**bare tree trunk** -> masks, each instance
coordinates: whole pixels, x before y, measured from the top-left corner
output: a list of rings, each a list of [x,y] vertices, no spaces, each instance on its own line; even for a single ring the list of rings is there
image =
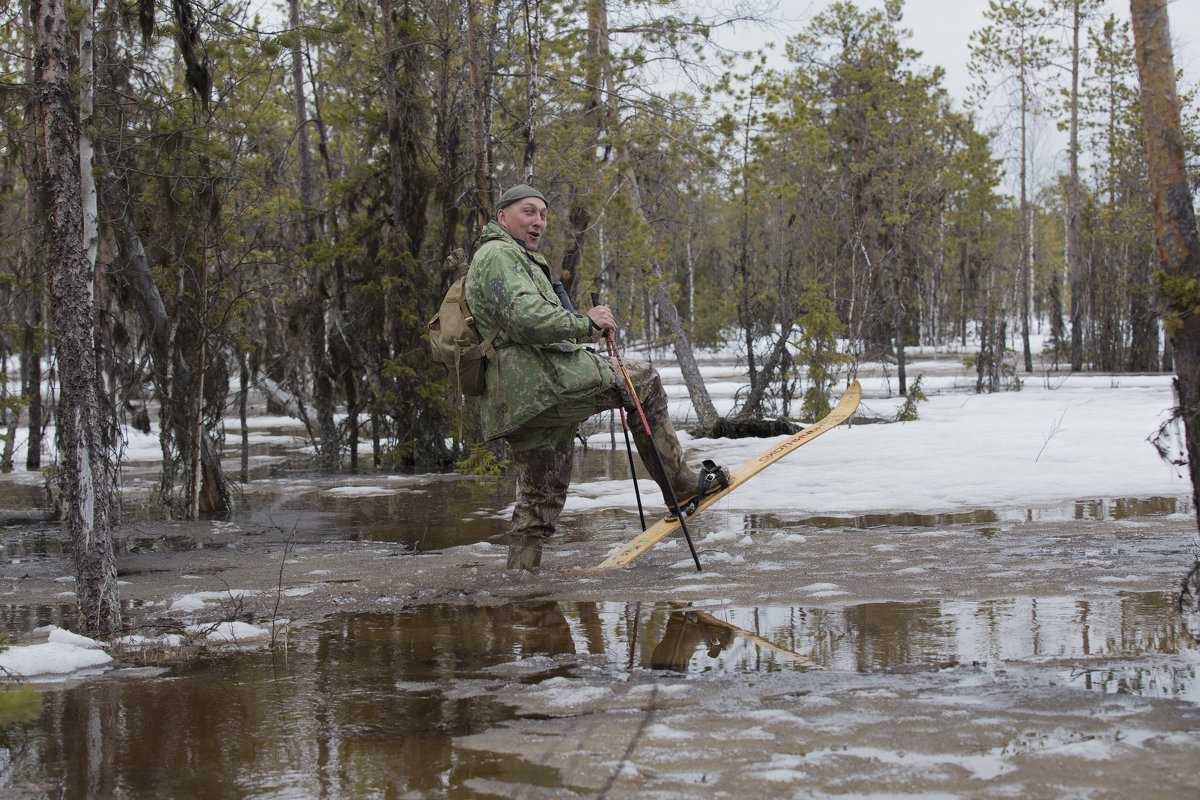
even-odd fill
[[[36,90],[41,103],[45,153],[45,178],[49,202],[46,219],[46,252],[50,276],[61,392],[58,428],[62,483],[67,504],[67,526],[73,543],[80,627],[90,633],[107,633],[119,625],[120,619],[114,552],[110,528],[110,456],[102,441],[94,340],[93,271],[84,244],[77,97],[71,74],[71,39],[64,0],[34,0],[32,15],[37,33],[36,66]]]
[[[697,422],[702,427],[709,427],[717,420],[718,415],[703,380],[692,347],[673,300],[667,292],[665,273],[660,262],[656,258],[653,262],[656,273],[657,287],[655,293],[655,301],[664,324],[671,335],[674,349],[690,398],[697,413]]]
[[[1031,205],[1028,200],[1027,175],[1027,167],[1029,158],[1027,147],[1028,103],[1029,105],[1027,80],[1024,70],[1024,61],[1022,61],[1021,90],[1020,145],[1021,164],[1019,172],[1021,228],[1022,240],[1020,250],[1021,262],[1019,272],[1020,287],[1019,296],[1021,324],[1022,347],[1026,372],[1032,372],[1032,360],[1029,334],[1031,266],[1032,256],[1031,239],[1032,235],[1031,212]]]
[[[307,329],[312,367],[313,397],[318,429],[317,461],[319,469],[330,470],[337,468],[339,444],[334,415],[334,390],[333,369],[328,350],[324,281],[320,265],[314,264],[309,271],[309,296]],[[297,36],[292,46],[291,63],[297,133],[296,141],[299,159],[299,184],[301,204],[301,223],[304,245],[308,249],[320,238],[314,218],[314,170],[308,135],[308,120],[303,63],[302,39]],[[289,24],[294,31],[300,29],[299,0],[289,0]]]
[[[32,471],[40,470],[41,466],[43,411],[41,387],[41,349],[36,332],[41,323],[40,305],[35,298],[36,312],[35,322],[24,324],[23,346],[21,357],[22,392],[28,402],[28,440],[26,458],[26,469]]]
[[[769,376],[765,373],[760,374],[757,368],[754,346],[754,321],[752,311],[749,244],[749,180],[747,168],[750,142],[753,96],[751,96],[750,105],[746,110],[743,137],[741,202],[741,227],[739,239],[739,261],[738,268],[741,275],[741,300],[739,304],[739,315],[742,320],[746,350],[747,367],[749,375],[751,396],[761,399],[762,393],[758,388],[769,380]],[[747,403],[743,411],[744,416],[758,413],[758,408]]]
[[[1078,173],[1079,149],[1078,135],[1080,63],[1080,35],[1082,24],[1081,0],[1074,0],[1072,23],[1073,32],[1070,109],[1069,148],[1069,182],[1067,236],[1067,255],[1070,283],[1071,371],[1080,371],[1082,367],[1083,339],[1082,302],[1083,259],[1079,223],[1081,208],[1080,186]]]
[[[383,60],[390,164],[390,193],[396,225],[407,236],[408,252],[418,259],[426,230],[425,206],[428,193],[427,179],[419,167],[419,144],[424,138],[426,122],[415,91],[415,85],[421,78],[420,65],[424,63],[425,49],[422,43],[414,39],[409,24],[404,29],[408,38],[401,42],[397,40],[393,20],[393,0],[379,0],[384,38]],[[405,1],[402,19],[411,23],[411,11]],[[403,63],[397,64],[397,53],[403,53]]]
[[[44,151],[32,143],[23,149],[22,168],[27,187],[24,200],[25,229],[22,234],[22,245],[25,277],[31,286],[36,287],[27,300],[22,325],[21,373],[22,393],[28,403],[28,443],[26,457],[26,470],[35,471],[41,468],[43,413],[41,384],[42,370],[41,365],[42,345],[39,335],[44,319],[42,287],[45,283],[45,270],[42,227],[46,214],[43,180],[44,168]],[[26,52],[25,80],[27,86],[35,86],[37,81],[32,54],[34,36],[30,30],[30,35],[24,37]],[[30,128],[36,131],[40,123],[35,114],[30,121]],[[26,11],[32,10],[27,3]]]
[[[896,295],[893,299],[893,317],[892,322],[894,346],[897,362],[898,394],[907,395],[907,365],[905,343],[906,334],[904,320],[904,312],[903,281],[901,278],[896,288]]]
[[[783,323],[772,350],[767,356],[761,367],[760,373],[762,377],[759,381],[753,382],[740,411],[736,416],[740,419],[748,419],[761,417],[762,411],[762,403],[767,389],[770,385],[770,376],[777,372],[788,355],[787,350],[788,341],[795,327],[794,322],[789,321]],[[786,387],[788,377],[784,374],[782,383]]]
[[[469,77],[471,92],[471,144],[474,181],[475,215],[475,231],[481,230],[491,217],[492,209],[492,188],[489,138],[491,120],[488,111],[490,107],[491,77],[490,63],[485,63],[485,54],[491,50],[485,47],[485,36],[493,30],[490,25],[485,29],[479,0],[467,0],[467,40]]]
[[[571,200],[571,208],[568,219],[568,229],[567,234],[569,243],[562,258],[560,279],[567,294],[577,308],[583,308],[583,303],[577,302],[580,276],[579,272],[584,260],[584,251],[591,215],[582,196]]]
[[[656,257],[651,260],[655,287],[653,300],[668,331],[671,335],[673,347],[700,426],[709,427],[719,418],[699,369],[691,343],[673,299],[668,292],[669,281],[661,261]],[[621,174],[622,182],[621,186],[629,200],[634,213],[645,219],[645,213],[640,192],[626,147],[623,143],[619,146],[620,159],[623,166]],[[619,140],[620,116],[616,107],[617,93],[607,82],[612,80],[612,75],[605,77],[608,93],[609,117]],[[608,50],[605,45],[605,59]]]
[[[1200,518],[1200,315],[1196,314],[1195,290],[1187,288],[1200,274],[1200,243],[1185,163],[1184,146],[1170,38],[1166,0],[1131,0],[1131,12],[1141,90],[1142,106],[1157,249],[1168,275],[1163,286],[1168,308],[1168,330],[1176,367],[1177,412],[1183,420],[1193,492],[1193,508]]]
[[[535,179],[535,161],[537,149],[536,126],[537,104],[541,87],[539,79],[542,28],[541,13],[541,0],[523,0],[523,6],[527,52],[529,60],[529,76],[526,85],[526,115],[523,126],[524,140],[524,149],[522,159],[522,175],[524,183],[533,183]]]
[[[587,234],[592,218],[588,203],[589,192],[587,188],[580,190],[580,183],[587,187],[593,180],[593,174],[584,170],[602,160],[595,155],[605,121],[604,83],[608,68],[608,37],[606,0],[587,0],[587,40],[585,48],[585,83],[586,94],[582,123],[583,135],[579,136],[576,150],[580,172],[568,185],[568,246],[564,253],[561,266],[561,281],[568,296],[575,300],[579,289],[580,269],[583,263]],[[582,303],[576,302],[576,307],[582,307]]]
[[[96,183],[92,171],[94,160],[94,146],[91,131],[94,121],[94,31],[93,0],[86,0],[80,5],[84,13],[79,32],[79,74],[80,96],[79,152],[83,221],[83,242],[88,261],[93,266],[96,262],[98,249],[98,203]]]
[[[241,444],[240,469],[240,482],[244,484],[249,482],[249,445],[248,412],[249,370],[247,360],[247,354],[243,351],[238,354],[239,380],[239,397],[238,402]]]
[[[189,479],[189,519],[198,520],[200,511],[200,499],[202,488],[202,440],[205,439],[204,411],[205,372],[207,365],[207,338],[208,316],[207,300],[208,288],[208,250],[206,229],[202,236],[203,245],[200,250],[201,265],[200,276],[197,294],[200,302],[199,325],[199,348],[197,362],[193,367],[194,379],[194,387],[191,391],[191,396],[195,398],[191,432],[192,450],[192,462]]]

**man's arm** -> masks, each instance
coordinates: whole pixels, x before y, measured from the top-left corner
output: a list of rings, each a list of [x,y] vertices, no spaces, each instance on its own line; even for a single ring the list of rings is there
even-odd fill
[[[535,277],[536,271],[528,269],[515,255],[510,258],[505,254],[487,266],[488,275],[483,280],[496,321],[507,339],[520,344],[549,344],[566,341],[575,341],[589,337],[593,330],[589,318],[567,311],[558,303],[548,282],[543,288]]]

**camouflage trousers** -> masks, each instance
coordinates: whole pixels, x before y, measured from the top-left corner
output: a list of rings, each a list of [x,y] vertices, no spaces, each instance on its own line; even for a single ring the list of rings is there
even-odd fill
[[[597,412],[620,408],[625,411],[628,425],[646,471],[662,489],[665,505],[670,505],[670,489],[681,504],[696,494],[698,475],[684,463],[682,450],[669,417],[667,398],[657,371],[647,362],[625,360],[624,363],[653,435],[647,436],[626,382],[617,365],[613,363],[618,379],[617,385],[597,395]],[[575,424],[538,434],[545,446],[526,447],[527,439],[516,436],[519,446],[510,447],[518,485],[518,495],[510,528],[510,537],[544,539],[553,533],[565,502],[572,472]],[[652,448],[652,443],[657,446],[665,471],[660,469]]]
[[[623,360],[627,373],[639,399],[652,435],[647,435],[624,377],[614,362],[618,375],[617,385],[597,395],[597,412],[620,408],[625,412],[626,422],[646,471],[662,491],[665,506],[671,507],[671,493],[680,504],[697,493],[698,474],[685,464],[681,447],[669,416],[667,397],[657,370],[647,362]],[[656,447],[665,472],[659,466],[659,459],[653,454]]]

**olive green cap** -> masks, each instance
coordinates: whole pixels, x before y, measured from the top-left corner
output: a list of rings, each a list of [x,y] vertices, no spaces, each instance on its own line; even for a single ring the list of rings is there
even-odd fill
[[[503,209],[508,206],[520,200],[532,197],[540,199],[548,206],[549,204],[545,197],[538,190],[527,184],[520,184],[510,188],[502,193],[499,202],[497,206],[497,210]]]

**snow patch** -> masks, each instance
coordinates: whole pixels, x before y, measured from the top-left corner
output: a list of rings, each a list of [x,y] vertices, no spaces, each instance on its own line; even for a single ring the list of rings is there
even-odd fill
[[[205,633],[205,639],[210,642],[217,643],[237,643],[255,641],[270,637],[270,632],[266,629],[251,625],[247,623],[234,621],[220,623],[215,626],[205,626],[199,625],[189,626],[188,630],[199,633]]]
[[[1119,388],[1106,375],[1071,375],[1050,387],[1028,380],[1020,391],[971,396],[955,377],[926,380],[928,401],[921,404],[918,424],[839,426],[804,447],[804,458],[784,458],[764,473],[721,499],[722,512],[832,514],[908,511],[934,513],[990,508],[1019,510],[1091,497],[1190,497],[1188,477],[1162,461],[1146,440],[1167,419],[1174,404],[1171,375],[1121,376]],[[573,488],[567,514],[600,507],[637,508],[631,480],[590,482]],[[705,456],[729,465],[743,464],[787,437],[771,439],[704,439]],[[890,394],[895,387],[885,378],[864,379],[864,394],[875,399]],[[731,403],[740,383],[709,380],[715,401]],[[695,415],[684,392],[672,400],[672,414],[681,418]],[[607,432],[591,435],[588,446],[606,450],[610,443]],[[1046,433],[1069,407],[1068,424],[1047,441]],[[643,494],[656,491],[652,483],[642,480]],[[947,533],[922,531],[914,536],[943,536]],[[782,489],[804,485],[803,492]]]
[[[398,493],[398,489],[373,486],[358,485],[358,486],[351,485],[335,487],[325,490],[330,494],[342,496],[366,497],[373,496],[390,496]]]
[[[650,740],[655,742],[678,741],[684,741],[694,738],[694,734],[689,732],[670,727],[663,724],[654,724],[647,728],[644,735]]]
[[[752,772],[752,776],[769,782],[782,783],[789,783],[802,781],[807,779],[808,775],[804,772],[796,770],[780,769]]]
[[[0,654],[0,668],[13,675],[24,677],[61,676],[108,665],[113,661],[112,656],[102,650],[99,642],[52,626],[46,630],[48,640],[44,643],[10,647]]]
[[[135,634],[131,634],[114,640],[115,644],[135,650],[146,649],[153,647],[160,647],[172,649],[182,646],[184,639],[180,634],[166,634],[156,637],[149,637]]]
[[[212,591],[207,591],[192,593],[180,596],[173,601],[168,610],[172,612],[193,612],[203,609],[209,604],[259,594],[256,590],[232,589],[218,592]]]
[[[34,633],[46,632],[48,636],[48,642],[68,645],[87,649],[103,647],[103,645],[95,640],[55,626],[47,626],[43,628],[34,629]]]
[[[573,710],[590,703],[602,700],[611,693],[607,688],[595,686],[581,686],[576,682],[560,676],[542,682],[529,690],[526,697],[536,702],[538,707],[550,713]]]

